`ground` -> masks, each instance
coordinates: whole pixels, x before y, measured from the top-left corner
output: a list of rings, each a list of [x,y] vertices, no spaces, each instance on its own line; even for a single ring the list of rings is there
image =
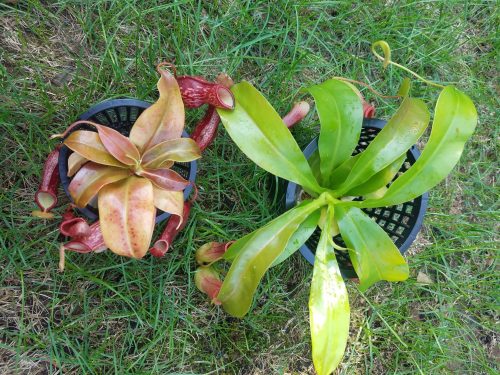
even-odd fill
[[[0,373],[46,374],[167,373],[312,374],[307,303],[312,267],[298,255],[266,274],[250,313],[242,320],[229,318],[219,307],[213,306],[196,290],[193,280],[195,248],[206,242],[233,240],[275,217],[281,209],[279,194],[275,194],[274,180],[240,153],[223,130],[199,164],[199,197],[187,226],[163,260],[147,256],[138,262],[108,253],[87,255],[69,254],[65,273],[57,273],[59,239],[56,221],[41,221],[30,216],[44,158],[55,144],[48,136],[59,132],[93,104],[113,97],[132,97],[151,101],[155,99],[156,64],[164,60],[175,62],[179,73],[201,75],[212,79],[223,70],[237,81],[248,79],[264,93],[282,114],[301,96],[300,87],[340,75],[370,83],[382,93],[395,93],[405,73],[391,67],[384,71],[370,53],[370,43],[383,38],[393,46],[393,59],[426,77],[444,83],[453,83],[471,96],[479,111],[479,125],[454,173],[432,191],[423,229],[408,254],[411,277],[406,283],[379,283],[363,295],[349,282],[352,316],[350,340],[338,374],[496,374],[499,366],[497,265],[498,217],[496,182],[498,146],[497,3],[489,1],[378,2],[298,1],[253,2],[233,1],[201,2],[125,1],[6,1],[0,4],[0,125],[2,134],[1,161],[0,294]],[[317,133],[317,120],[313,113],[292,132],[302,147]],[[398,101],[377,98],[365,91],[381,118],[389,118]],[[425,98],[432,107],[439,92],[434,88],[415,83],[411,94]],[[188,127],[201,114],[190,112]]]

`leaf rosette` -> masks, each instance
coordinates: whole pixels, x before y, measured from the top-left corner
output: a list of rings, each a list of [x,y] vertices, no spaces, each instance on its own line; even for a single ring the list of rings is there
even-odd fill
[[[106,246],[116,254],[136,258],[142,258],[148,250],[152,237],[157,209],[182,217],[184,200],[183,191],[190,183],[171,168],[175,162],[190,162],[201,157],[200,149],[195,141],[189,138],[181,138],[185,122],[184,106],[178,83],[174,76],[167,71],[161,70],[161,76],[157,85],[160,95],[158,100],[141,114],[133,126],[129,138],[108,127],[88,121],[78,121],[67,129],[64,144],[73,151],[68,160],[68,173],[72,178],[69,187],[69,192],[76,206],[82,208],[97,198],[101,230]],[[73,129],[80,124],[91,125],[96,131]]]

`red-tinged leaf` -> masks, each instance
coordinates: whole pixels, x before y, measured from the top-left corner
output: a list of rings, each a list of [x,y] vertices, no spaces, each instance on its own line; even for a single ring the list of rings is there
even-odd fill
[[[120,168],[101,165],[93,162],[87,162],[77,173],[72,180],[69,186],[69,191],[76,205],[82,208],[86,206],[90,201],[99,191],[103,187],[108,184],[127,178],[131,172],[127,169]]]
[[[85,163],[89,161],[89,160],[78,153],[74,152],[69,156],[68,161],[68,169],[67,176],[72,177]]]
[[[131,141],[143,152],[149,148],[159,143],[172,139],[176,139],[181,137],[184,126],[185,118],[184,107],[179,87],[175,77],[166,71],[161,71],[161,76],[157,85],[160,95],[158,100],[141,114],[135,123],[131,131],[130,136]]]
[[[127,165],[138,165],[140,161],[140,153],[136,146],[132,143],[130,139],[124,136],[117,131],[109,127],[98,125],[93,125],[97,128],[100,139],[109,153],[121,162]]]
[[[141,165],[145,168],[149,168],[153,169],[162,167],[165,162],[171,161],[178,162],[189,162],[197,159],[201,157],[200,149],[195,141],[189,138],[180,138],[178,139],[174,139],[162,142],[148,149],[143,155]]]
[[[152,183],[145,178],[131,176],[127,179],[105,186],[98,194],[98,204],[101,230],[106,244],[110,250],[119,255],[136,258],[142,258],[148,250],[153,232],[156,212],[154,204]]]
[[[155,207],[163,211],[171,214],[176,215],[182,218],[183,213],[184,201],[184,195],[182,191],[176,191],[166,190],[153,186],[154,196],[154,201]]]
[[[186,180],[174,171],[169,169],[162,168],[160,169],[144,169],[136,172],[137,175],[144,177],[150,180],[158,187],[166,190],[177,191],[182,191],[189,185],[189,181]]]
[[[89,160],[99,164],[124,168],[128,168],[128,166],[122,163],[113,156],[109,152],[104,145],[101,140],[98,133],[92,131],[82,130],[72,132],[64,141],[64,144],[69,148],[83,157]]]

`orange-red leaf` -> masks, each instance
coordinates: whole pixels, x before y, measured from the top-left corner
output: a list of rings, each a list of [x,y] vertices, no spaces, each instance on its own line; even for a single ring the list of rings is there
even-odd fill
[[[157,208],[161,210],[178,216],[182,218],[183,213],[184,201],[184,195],[182,191],[176,191],[166,190],[153,186],[154,192],[154,203]]]
[[[98,194],[98,204],[101,229],[105,243],[111,251],[119,255],[136,258],[142,258],[149,248],[154,227],[156,210],[154,206],[153,193],[153,186],[147,179],[135,176],[131,176],[127,179],[105,186]]]
[[[124,136],[117,131],[109,127],[98,125],[93,125],[97,128],[99,136],[106,149],[118,160],[127,165],[135,165],[139,163],[140,159],[140,153],[136,146],[132,143],[130,139]]]
[[[101,165],[93,162],[88,162],[80,168],[72,180],[68,189],[75,203],[79,207],[85,207],[96,194],[106,185],[126,178],[130,175],[130,171],[126,169]]]
[[[189,162],[197,159],[201,157],[201,153],[197,144],[193,139],[187,138],[181,138],[177,139],[174,139],[159,143],[146,151],[142,157],[142,167],[154,169],[162,167],[166,161],[183,162]]]
[[[72,132],[65,140],[64,144],[72,150],[87,159],[99,164],[127,168],[127,166],[122,163],[113,156],[111,155],[102,142],[98,133],[92,131],[82,130]]]
[[[130,136],[131,141],[143,152],[149,148],[159,143],[172,139],[176,139],[181,137],[184,126],[185,119],[184,106],[178,84],[174,76],[166,71],[161,71],[162,75],[159,80],[157,85],[160,95],[158,100],[141,114],[135,123],[131,131]]]
[[[164,168],[159,169],[144,169],[135,173],[146,178],[150,180],[158,187],[167,190],[178,191],[182,190],[189,185],[189,181],[186,180],[179,175],[179,174],[172,170]]]

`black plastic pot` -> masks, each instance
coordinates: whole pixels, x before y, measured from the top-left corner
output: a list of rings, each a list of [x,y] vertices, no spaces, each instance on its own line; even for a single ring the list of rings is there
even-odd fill
[[[134,99],[113,99],[104,101],[92,107],[86,112],[79,116],[78,120],[89,120],[104,125],[108,126],[118,131],[127,137],[133,125],[141,113],[152,104]],[[68,168],[68,158],[72,152],[68,147],[64,146],[60,148],[59,164],[59,168],[61,183],[69,199],[72,200],[68,188],[71,178],[67,176]],[[197,165],[196,160],[188,163],[175,163],[172,169],[188,180],[194,182],[196,177],[197,169]],[[92,220],[98,219],[98,210],[89,204],[86,208],[78,209],[80,213]],[[165,220],[170,216],[170,213],[159,211],[156,218],[156,224]],[[184,199],[187,200],[192,190],[192,185],[189,185],[184,191]],[[83,129],[96,131],[95,129],[87,125],[76,126],[74,130]],[[184,132],[182,137],[189,137],[188,133]]]
[[[421,227],[427,206],[428,196],[428,192],[411,201],[399,205],[387,207],[368,209],[362,210],[376,221],[389,235],[403,255],[415,239]],[[353,154],[357,154],[364,150],[386,123],[386,121],[377,119],[364,119],[363,126],[359,142]],[[312,264],[314,263],[314,253],[318,243],[321,231],[318,228],[309,239],[300,249],[301,254]],[[336,251],[336,255],[342,275],[346,278],[353,278],[357,276],[353,268],[348,255],[346,252]],[[289,181],[286,188],[285,206],[288,210],[296,205],[297,200],[302,192],[302,187]],[[405,172],[416,160],[421,154],[415,145],[407,153],[406,160],[399,172]],[[303,150],[304,155],[309,158],[317,148],[317,137]],[[334,238],[335,242],[342,246],[345,246],[340,235]]]

